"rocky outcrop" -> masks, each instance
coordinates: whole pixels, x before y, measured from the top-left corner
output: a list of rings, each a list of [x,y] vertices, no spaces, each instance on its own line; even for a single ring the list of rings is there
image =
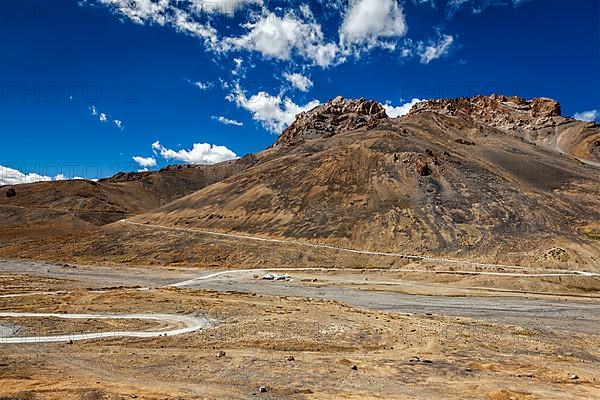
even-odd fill
[[[284,146],[293,146],[302,142],[307,139],[325,137],[329,137],[342,132],[350,131],[365,127],[371,127],[381,120],[387,119],[388,117],[382,105],[374,101],[363,99],[351,100],[338,96],[336,98],[309,111],[299,114],[294,122],[284,131],[275,144],[275,147]]]
[[[557,101],[546,98],[537,98],[528,100],[515,96],[509,97],[505,96],[494,95],[490,96],[478,96],[470,98],[444,99],[426,101],[416,104],[409,113],[417,113],[431,111],[448,115],[471,119],[484,124],[504,130],[520,131],[533,130],[555,126],[563,122],[565,118],[561,117],[561,107]]]
[[[600,141],[600,127],[594,123],[579,121],[572,118],[561,116],[561,106],[556,100],[545,98],[538,98],[527,100],[520,97],[492,95],[466,98],[431,100],[415,104],[408,115],[413,115],[426,112],[433,112],[477,123],[483,136],[491,128],[500,130],[509,135],[517,137],[525,142],[545,147],[578,159],[582,162],[590,164],[596,167],[600,165],[600,155],[598,149]]]

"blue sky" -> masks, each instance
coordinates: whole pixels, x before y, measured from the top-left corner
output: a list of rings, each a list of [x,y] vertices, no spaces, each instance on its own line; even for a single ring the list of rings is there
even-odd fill
[[[554,97],[563,105],[563,114],[596,121],[600,107],[600,7],[598,1],[524,0],[282,0],[68,0],[60,1],[22,0],[0,2],[0,44],[2,51],[0,101],[0,184],[78,176],[97,179],[124,170],[156,169],[172,163],[211,163],[262,150],[271,144],[297,113],[337,96],[372,98],[388,105],[389,114],[405,113],[413,100],[497,93],[530,97]]]

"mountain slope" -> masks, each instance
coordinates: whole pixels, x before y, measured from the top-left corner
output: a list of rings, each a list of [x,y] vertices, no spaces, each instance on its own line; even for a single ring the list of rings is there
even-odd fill
[[[284,246],[274,246],[200,234],[185,229],[231,233],[385,252],[394,252],[526,265],[598,268],[600,257],[600,168],[595,166],[600,127],[559,116],[560,105],[549,99],[530,100],[494,96],[420,103],[406,116],[390,120],[381,105],[372,101],[337,98],[299,116],[270,148],[249,158],[240,168],[197,191],[127,220],[141,225],[112,224],[91,235],[79,237],[65,249],[60,241],[35,242],[28,247],[5,248],[6,253],[37,257],[43,247],[45,257],[100,261],[227,266],[274,264],[281,265],[377,265],[384,260],[366,259]],[[182,228],[178,231],[164,230],[156,226]]]
[[[538,247],[541,252],[555,245],[591,246],[591,253],[597,256],[598,245],[579,233],[600,221],[600,170],[564,156],[548,147],[526,142],[522,135],[541,138],[543,131],[511,130],[492,121],[441,112],[436,108],[421,104],[405,117],[393,120],[386,118],[372,102],[335,100],[300,116],[271,149],[257,156],[261,161],[236,175],[160,208],[133,218],[136,222],[311,241],[378,251],[407,251],[419,254],[447,254],[460,255],[476,253],[495,255]],[[476,100],[468,115],[492,112]],[[568,121],[570,129],[580,123]],[[553,136],[544,132],[543,141]],[[592,158],[593,153],[577,154]],[[581,148],[579,142],[569,149]],[[533,100],[538,105],[546,100]]]

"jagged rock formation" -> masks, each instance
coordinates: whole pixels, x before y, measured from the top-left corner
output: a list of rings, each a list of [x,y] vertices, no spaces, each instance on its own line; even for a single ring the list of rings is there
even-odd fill
[[[410,114],[433,112],[454,117],[477,122],[485,126],[492,127],[530,143],[546,147],[581,159],[593,163],[600,163],[600,130],[596,124],[584,122],[561,116],[561,106],[556,100],[545,98],[537,98],[528,100],[515,96],[505,96],[494,95],[466,98],[432,100],[418,103],[411,109]]]
[[[557,101],[546,98],[539,98],[528,100],[515,96],[510,97],[493,95],[491,96],[480,96],[469,98],[446,99],[425,101],[417,104],[411,109],[411,113],[430,111],[458,117],[471,119],[500,129],[521,132],[555,126],[566,121],[561,116],[561,107]]]
[[[349,100],[339,96],[332,100],[309,111],[299,114],[294,122],[284,131],[275,144],[275,147],[282,146],[291,146],[296,145],[307,139],[322,137],[329,137],[341,133],[371,126],[380,120],[384,120],[388,118],[386,113],[382,105],[374,101],[362,98],[357,100]]]

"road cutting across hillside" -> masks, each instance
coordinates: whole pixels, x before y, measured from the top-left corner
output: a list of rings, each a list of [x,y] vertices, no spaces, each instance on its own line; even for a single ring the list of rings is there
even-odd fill
[[[137,222],[126,220],[121,220],[117,222],[137,226],[158,229],[180,231],[209,235],[234,239],[256,241],[287,245],[326,249],[350,253],[365,255],[394,257],[412,260],[422,260],[436,262],[467,265],[477,267],[507,268],[511,269],[528,270],[534,270],[536,269],[515,265],[487,263],[483,263],[465,260],[457,259],[397,253],[380,252],[345,248],[331,245],[321,244],[291,240],[266,238],[257,236],[218,232],[199,229],[167,226]],[[554,269],[552,271],[558,274],[569,275],[578,275],[590,277],[595,277],[600,276],[600,273],[585,271]],[[475,274],[479,272],[465,271],[445,271],[451,274],[471,273]],[[523,276],[522,274],[504,273],[499,272],[492,274],[501,275],[506,275]],[[562,276],[556,275],[540,274],[539,276]],[[419,270],[418,272],[428,272]]]

